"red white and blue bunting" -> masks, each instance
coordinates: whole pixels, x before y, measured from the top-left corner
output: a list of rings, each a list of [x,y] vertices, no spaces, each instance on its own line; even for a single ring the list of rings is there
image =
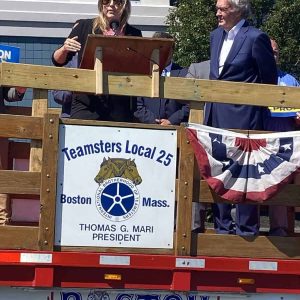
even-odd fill
[[[187,128],[187,135],[193,147],[202,177],[206,180],[208,184],[219,196],[230,201],[237,202],[248,200],[259,202],[264,201],[274,196],[286,184],[292,181],[296,173],[300,172],[300,131],[295,131],[279,133],[255,134],[244,134],[197,124],[189,124]]]

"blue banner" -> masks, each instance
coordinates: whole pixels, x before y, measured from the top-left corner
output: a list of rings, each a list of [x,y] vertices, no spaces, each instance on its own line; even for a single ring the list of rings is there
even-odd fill
[[[0,62],[4,61],[9,62],[17,63],[19,62],[20,54],[20,48],[12,46],[5,45],[1,45],[0,43]]]

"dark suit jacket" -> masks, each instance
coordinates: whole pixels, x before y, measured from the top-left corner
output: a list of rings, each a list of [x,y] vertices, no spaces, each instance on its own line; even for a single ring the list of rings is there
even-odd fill
[[[137,109],[134,115],[141,123],[156,124],[155,119],[168,119],[172,125],[178,125],[182,122],[187,122],[189,113],[189,108],[188,104],[183,104],[171,99],[157,98],[138,97],[137,102]],[[183,68],[173,62],[170,77],[185,77],[187,73],[187,69]]]
[[[210,38],[211,57],[210,70],[210,79],[217,80],[223,80],[239,82],[277,84],[277,72],[276,65],[271,46],[269,37],[261,31],[249,25],[246,21],[235,37],[231,50],[225,62],[221,73],[219,76],[219,57],[225,35],[225,31],[220,27],[212,32]],[[220,128],[260,129],[263,129],[263,119],[267,110],[262,107],[239,105],[225,104],[207,103],[205,109],[204,124]]]

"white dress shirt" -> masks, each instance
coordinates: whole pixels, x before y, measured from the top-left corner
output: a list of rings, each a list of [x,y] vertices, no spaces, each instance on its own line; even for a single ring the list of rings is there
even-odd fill
[[[170,77],[172,66],[173,63],[172,62],[167,66],[166,66],[164,70],[162,72],[161,76]]]
[[[220,54],[219,59],[219,74],[221,74],[224,64],[230,51],[233,44],[235,38],[237,34],[241,28],[244,24],[245,20],[243,19],[242,19],[230,30],[227,32],[226,30],[226,35],[224,39]]]

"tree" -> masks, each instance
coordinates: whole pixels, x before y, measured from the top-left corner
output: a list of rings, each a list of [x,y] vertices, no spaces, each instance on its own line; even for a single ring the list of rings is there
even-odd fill
[[[275,0],[255,0],[251,1],[251,11],[252,13],[250,18],[252,25],[258,28],[260,28],[262,25],[266,20],[270,14],[273,7],[275,3]]]
[[[172,8],[167,18],[168,32],[175,38],[176,44],[176,48],[174,56],[174,60],[183,66],[187,66],[193,62],[198,62],[209,59],[209,34],[217,25],[216,13],[215,8],[216,4],[216,0],[177,0],[176,3],[177,8]],[[275,2],[275,0],[252,0],[251,2],[253,14],[250,20],[253,25],[257,27],[260,27],[268,17]]]
[[[277,0],[272,11],[270,15],[267,19],[262,28],[266,32],[273,38],[277,41],[280,51],[280,63],[282,70],[286,71],[295,75],[300,79],[300,32],[299,28],[300,20],[300,0]]]
[[[176,8],[171,9],[167,19],[168,31],[174,38],[176,42],[174,57],[174,60],[183,66],[187,66],[194,62],[198,62],[209,59],[209,32],[217,26],[215,15],[215,0],[180,0]]]
[[[176,46],[174,56],[174,60],[183,66],[187,66],[194,62],[198,62],[209,59],[209,34],[217,25],[215,10],[216,0],[177,0],[177,7],[171,9],[167,18],[168,32],[175,38]],[[250,21],[255,27],[260,28],[271,36],[278,42],[280,49],[280,58],[282,70],[295,74],[300,79],[300,32],[299,28],[300,20],[300,0],[251,0],[252,14]]]

